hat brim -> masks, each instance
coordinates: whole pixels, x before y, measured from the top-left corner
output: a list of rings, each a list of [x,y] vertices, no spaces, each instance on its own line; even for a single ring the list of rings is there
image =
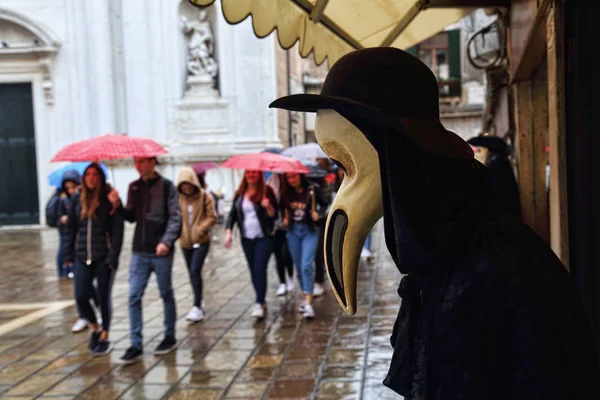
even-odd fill
[[[388,127],[399,131],[422,149],[445,157],[463,159],[473,159],[474,155],[471,146],[456,134],[444,128],[440,122],[436,121],[435,127],[444,145],[429,146],[413,136],[403,124],[399,118],[386,112],[362,103],[350,99],[331,96],[326,96],[314,94],[295,94],[276,99],[268,107],[303,112],[316,112],[320,110],[330,109],[344,114],[348,114],[363,118],[376,124]]]

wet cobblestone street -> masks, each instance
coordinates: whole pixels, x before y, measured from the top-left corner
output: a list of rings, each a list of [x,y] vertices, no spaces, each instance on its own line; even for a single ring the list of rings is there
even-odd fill
[[[58,235],[55,230],[0,232],[0,398],[5,399],[204,399],[396,399],[401,398],[382,385],[392,353],[389,338],[399,305],[396,289],[401,277],[385,248],[380,224],[373,235],[374,263],[361,265],[359,276],[359,310],[355,316],[344,315],[328,285],[325,295],[315,300],[316,319],[304,322],[296,310],[300,300],[298,296],[276,297],[278,283],[273,256],[269,268],[269,282],[266,319],[257,323],[250,315],[254,297],[247,266],[237,240],[231,250],[224,249],[220,242],[214,242],[203,270],[207,317],[204,321],[191,325],[183,319],[193,300],[187,271],[179,249],[177,248],[173,278],[178,317],[176,334],[180,346],[172,353],[161,357],[153,356],[153,350],[162,338],[163,305],[157,289],[156,278],[152,277],[143,299],[144,339],[145,354],[142,361],[130,366],[122,366],[117,362],[129,345],[128,278],[132,230],[128,227],[113,291],[113,319],[111,337],[115,348],[109,356],[94,358],[87,349],[88,333],[71,334],[71,326],[77,319],[73,298],[71,280],[58,281],[55,262]]]

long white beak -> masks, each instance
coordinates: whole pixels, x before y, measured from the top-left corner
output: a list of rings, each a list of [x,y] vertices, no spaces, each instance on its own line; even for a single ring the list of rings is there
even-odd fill
[[[323,110],[318,113],[316,124],[316,137],[319,143],[328,156],[344,168],[347,173],[334,201],[327,222],[325,236],[325,261],[330,282],[339,303],[348,314],[355,314],[357,310],[357,277],[361,251],[367,236],[375,224],[382,216],[382,190],[377,152],[361,131],[339,114],[331,110]]]

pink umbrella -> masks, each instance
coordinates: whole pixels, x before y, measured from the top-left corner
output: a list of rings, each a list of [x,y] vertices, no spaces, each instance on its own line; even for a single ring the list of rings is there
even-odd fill
[[[202,174],[206,172],[207,170],[217,168],[219,167],[219,165],[213,162],[197,162],[193,167],[194,170],[196,174]]]
[[[104,135],[80,141],[68,145],[62,149],[52,158],[51,162],[68,161],[74,162],[81,161],[89,161],[110,160],[135,157],[149,158],[168,153],[161,145],[150,139],[114,134],[106,134]]]
[[[298,160],[272,153],[262,152],[260,153],[256,153],[241,155],[237,155],[230,158],[224,163],[221,166],[225,168],[274,172],[283,173],[287,172],[305,174],[311,171]]]

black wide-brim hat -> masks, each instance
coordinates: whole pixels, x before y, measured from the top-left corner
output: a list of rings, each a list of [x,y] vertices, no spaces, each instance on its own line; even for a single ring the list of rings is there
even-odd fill
[[[354,51],[340,58],[332,67],[325,80],[320,94],[298,94],[282,97],[272,102],[268,107],[304,112],[315,112],[326,109],[334,110],[344,115],[352,115],[402,132],[425,151],[452,158],[470,159],[474,157],[472,149],[464,140],[454,133],[445,129],[439,120],[439,92],[437,79],[428,67],[417,58],[399,49],[388,47],[379,47]],[[408,128],[402,123],[401,118],[430,121],[429,128],[417,132]]]
[[[474,146],[483,147],[488,148],[492,152],[501,155],[507,155],[510,153],[510,149],[507,143],[502,139],[498,137],[494,136],[478,136],[468,140],[467,143]]]

